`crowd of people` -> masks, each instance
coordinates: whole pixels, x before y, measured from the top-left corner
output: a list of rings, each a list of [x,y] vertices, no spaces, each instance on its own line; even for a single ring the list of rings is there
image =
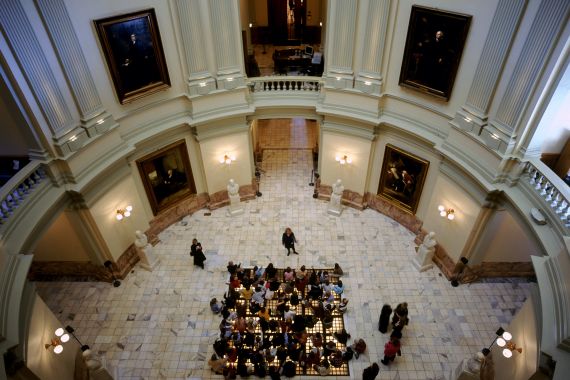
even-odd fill
[[[271,263],[264,267],[244,268],[230,261],[227,266],[229,276],[228,289],[222,301],[214,298],[210,302],[212,313],[221,314],[220,335],[214,344],[214,353],[208,362],[212,370],[228,379],[252,376],[264,377],[269,376],[273,379],[292,377],[300,373],[326,375],[334,373],[334,368],[342,368],[350,359],[357,358],[367,349],[364,339],[356,339],[349,345],[350,334],[339,324],[334,323],[335,319],[341,320],[348,307],[348,299],[343,297],[344,287],[341,278],[343,271],[337,263],[333,271],[307,269],[304,265],[297,269],[289,268],[278,270]]]
[[[304,265],[297,269],[287,268],[278,271],[270,262],[267,267],[243,268],[229,260],[227,267],[229,278],[227,283],[228,289],[222,300],[211,298],[210,308],[213,313],[221,315],[220,335],[214,344],[214,353],[208,362],[212,370],[228,379],[253,376],[279,379],[283,376],[293,377],[300,372],[305,374],[314,373],[324,376],[334,373],[333,368],[339,368],[366,351],[366,342],[362,339],[356,339],[349,345],[350,334],[343,327],[335,331],[334,319],[342,316],[348,309],[348,299],[343,296],[345,287],[341,279],[344,273],[337,262],[330,273],[326,270],[307,269]],[[392,327],[389,340],[384,347],[384,357],[380,362],[387,366],[401,355],[401,345],[402,331],[408,323],[408,305],[404,301],[394,309],[388,304],[383,305],[379,320],[379,331],[384,334]],[[200,243],[194,238],[191,251],[195,265],[204,268],[205,257]],[[379,372],[379,365],[375,362],[363,370],[363,380],[374,380]],[[286,245],[285,231],[283,244],[294,251],[294,234]]]

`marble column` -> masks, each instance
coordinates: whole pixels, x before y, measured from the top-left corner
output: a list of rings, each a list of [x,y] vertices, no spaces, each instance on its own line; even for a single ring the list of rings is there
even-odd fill
[[[239,87],[245,86],[245,77],[243,69],[243,59],[241,35],[241,31],[239,15],[239,3],[235,1],[219,0],[212,0],[208,2],[210,8],[211,29],[214,41],[212,48],[214,49],[217,71],[217,79],[218,89],[225,89],[229,90]]]
[[[203,95],[216,90],[216,84],[215,79],[209,69],[206,51],[208,51],[207,44],[205,38],[206,29],[201,17],[201,6],[206,5],[206,3],[195,0],[176,0],[178,20],[183,44],[183,56],[188,75],[187,80],[188,90],[190,95]]]
[[[480,136],[489,148],[504,154],[515,142],[523,127],[521,123],[523,113],[528,106],[529,101],[534,95],[535,89],[540,80],[552,54],[554,44],[558,41],[557,37],[566,26],[570,9],[570,2],[566,0],[550,0],[541,2],[513,70],[513,72],[507,85],[503,96],[500,101],[496,114],[487,127],[483,129]]]
[[[352,64],[353,60],[355,35],[357,18],[357,0],[331,0],[328,2],[329,12],[329,23],[327,27],[327,52],[325,62],[327,62],[327,69],[325,83],[326,86],[334,88],[352,88],[353,84],[354,74]]]
[[[382,69],[382,63],[383,55],[386,39],[391,0],[369,0],[367,11],[366,25],[362,30],[363,35],[357,37],[357,40],[363,40],[363,45],[361,48],[361,67],[355,80],[355,88],[363,92],[376,95],[380,95],[383,80]],[[369,33],[372,29],[376,33]]]
[[[451,124],[479,136],[481,129],[487,125],[489,109],[510,49],[527,2],[527,0],[506,0],[498,2],[483,48],[468,95],[466,102],[456,114]]]
[[[0,25],[16,59],[40,108],[60,154],[64,155],[77,150],[88,140],[87,132],[78,125],[78,121],[74,120],[65,98],[36,35],[23,7],[19,0],[4,0],[2,4],[2,10],[0,14]]]
[[[90,137],[99,135],[117,125],[112,116],[104,109],[78,38],[75,32],[69,15],[63,0],[35,0],[36,5],[52,41],[53,48],[61,64],[62,69],[69,85],[80,115],[81,126],[85,129]]]

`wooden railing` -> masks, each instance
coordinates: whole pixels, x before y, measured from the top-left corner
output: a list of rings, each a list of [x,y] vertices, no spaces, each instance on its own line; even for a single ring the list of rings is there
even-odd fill
[[[257,77],[248,79],[248,85],[252,93],[269,92],[282,92],[289,91],[313,93],[318,94],[322,85],[322,79],[318,77],[298,76],[269,76],[265,77]]]
[[[45,171],[42,164],[36,161],[33,161],[29,163],[17,173],[0,189],[0,225],[5,224],[14,212],[46,177]]]
[[[529,185],[535,189],[536,193],[543,201],[545,206],[553,212],[557,216],[558,222],[566,233],[570,232],[570,189],[568,185],[547,167],[541,162],[536,164],[530,161],[525,164],[524,173],[528,174],[527,180]]]

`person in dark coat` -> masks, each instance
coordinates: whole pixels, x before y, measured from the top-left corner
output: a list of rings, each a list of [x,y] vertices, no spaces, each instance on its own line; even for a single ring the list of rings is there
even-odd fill
[[[382,333],[386,333],[388,328],[389,323],[392,310],[391,306],[389,304],[385,304],[382,308],[381,313],[379,319],[379,331]]]
[[[296,243],[297,242],[294,234],[291,229],[288,226],[282,236],[282,243],[287,250],[287,256],[291,255],[290,254],[290,250],[292,249],[294,254],[298,254],[295,249],[294,243]]]
[[[374,380],[378,374],[379,372],[379,367],[378,365],[375,361],[373,364],[363,370],[363,380]]]
[[[202,247],[200,242],[199,242],[195,237],[192,242],[190,255],[193,256],[194,260],[194,265],[198,266],[204,269],[204,261],[206,261],[206,257],[202,251]]]

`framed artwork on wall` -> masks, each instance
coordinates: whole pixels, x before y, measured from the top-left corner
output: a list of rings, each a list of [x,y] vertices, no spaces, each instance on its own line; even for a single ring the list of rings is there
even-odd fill
[[[193,194],[197,194],[190,165],[185,141],[178,141],[136,161],[148,199],[155,216],[161,211],[177,203],[181,200]]]
[[[412,7],[399,83],[400,85],[444,99],[449,100],[457,72],[470,25],[472,16],[433,9],[414,5]]]
[[[417,209],[429,166],[429,161],[420,158],[387,143],[385,150],[383,161],[378,194],[390,202],[408,213],[415,214]]]
[[[170,82],[154,8],[132,13],[96,20],[94,22],[105,58],[111,75],[117,96],[121,104],[129,103],[142,97],[152,94],[170,87]]]

